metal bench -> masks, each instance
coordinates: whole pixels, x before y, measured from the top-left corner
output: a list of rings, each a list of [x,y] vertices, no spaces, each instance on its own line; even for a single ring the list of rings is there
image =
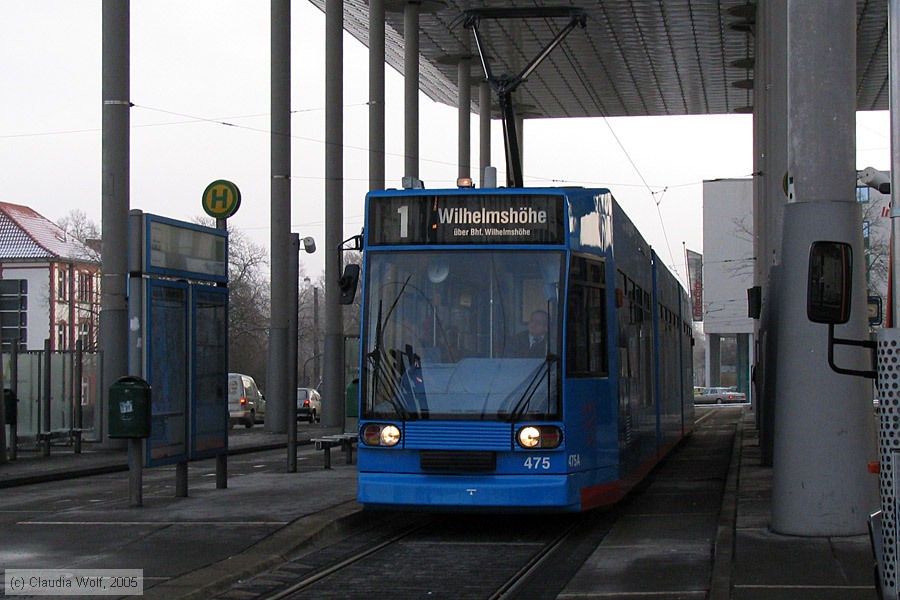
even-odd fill
[[[324,450],[324,469],[331,469],[331,462],[330,449],[336,447],[340,447],[344,450],[346,457],[346,464],[352,464],[352,457],[353,447],[357,442],[357,435],[353,433],[344,433],[311,438],[315,445],[316,450]]]

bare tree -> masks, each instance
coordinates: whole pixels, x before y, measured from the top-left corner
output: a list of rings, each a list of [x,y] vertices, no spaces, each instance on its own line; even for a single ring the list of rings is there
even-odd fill
[[[880,217],[884,208],[881,204],[874,202],[861,203],[864,232],[864,250],[866,269],[866,278],[868,295],[886,296],[889,270],[890,249],[888,232],[885,232],[886,226],[886,219]],[[749,214],[743,217],[732,219],[732,232],[734,237],[746,241],[752,239],[752,222]],[[750,275],[753,271],[753,258],[746,259],[728,259],[721,261],[731,263],[724,268],[736,277]]]
[[[705,380],[705,364],[706,360],[705,353],[706,344],[705,335],[695,325],[694,330],[694,337],[695,343],[692,354],[693,364],[693,386],[699,386],[709,384]]]
[[[751,256],[746,258],[734,257],[722,260],[723,263],[728,263],[723,269],[730,273],[732,277],[741,278],[753,275],[755,258]],[[752,216],[748,214],[738,218],[736,217],[732,219],[732,236],[736,239],[750,243],[751,253],[753,236],[752,227]]]
[[[321,373],[321,368],[315,368],[320,365],[324,336],[324,288],[326,284],[324,272],[316,280],[306,277],[301,279],[298,307],[298,373],[302,385],[310,385],[314,387],[319,384],[318,377]],[[358,336],[360,324],[360,294],[358,290],[354,302],[342,308],[343,332],[349,336]],[[362,258],[361,251],[345,251],[342,256],[343,264],[361,264]]]
[[[864,236],[866,268],[866,278],[868,294],[885,296],[887,292],[890,253],[889,232],[885,232],[887,219],[879,218],[883,207],[873,202],[862,203],[862,217],[864,225]]]
[[[269,300],[269,280],[266,276],[268,261],[268,253],[265,247],[252,241],[242,232],[231,230],[229,234],[229,370],[253,375],[257,382],[265,388],[265,382],[268,348],[268,330],[270,321]]]
[[[228,357],[228,368],[230,372],[241,372],[252,376],[264,391],[266,386],[268,343],[268,333],[270,322],[270,282],[268,276],[268,251],[266,247],[251,240],[247,234],[228,225],[228,286],[229,290]],[[209,217],[196,217],[193,222],[214,228],[215,222]]]
[[[58,220],[56,224],[66,232],[66,234],[72,236],[84,245],[85,249],[84,256],[72,257],[92,261],[100,262],[100,250],[99,243],[101,230],[99,226],[87,216],[85,212],[77,208],[69,211],[65,216]]]

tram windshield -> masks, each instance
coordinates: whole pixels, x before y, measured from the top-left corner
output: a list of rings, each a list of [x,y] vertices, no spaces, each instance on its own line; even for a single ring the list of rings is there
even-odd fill
[[[363,418],[502,420],[560,418],[560,352],[561,320],[559,305],[565,253],[557,251],[468,251],[370,252],[367,256],[363,375]]]

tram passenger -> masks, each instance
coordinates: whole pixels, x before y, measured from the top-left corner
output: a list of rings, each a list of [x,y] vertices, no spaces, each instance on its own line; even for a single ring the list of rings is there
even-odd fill
[[[541,310],[536,310],[531,313],[527,330],[515,334],[509,342],[506,353],[507,357],[524,358],[544,358],[547,354],[547,336],[549,319],[547,311]]]

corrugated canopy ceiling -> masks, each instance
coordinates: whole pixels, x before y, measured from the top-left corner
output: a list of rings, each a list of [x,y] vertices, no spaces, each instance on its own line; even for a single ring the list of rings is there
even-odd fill
[[[457,65],[459,56],[472,55],[472,84],[484,79],[472,31],[456,21],[468,9],[550,6],[576,7],[584,11],[586,27],[576,27],[515,93],[517,113],[529,118],[556,117],[716,114],[748,111],[752,104],[752,91],[743,83],[753,79],[752,64],[740,63],[754,56],[753,15],[744,13],[745,0],[610,0],[520,3],[513,0],[480,2],[424,0],[420,6],[420,89],[433,100],[457,106]],[[857,0],[857,51],[858,106],[859,110],[888,109],[888,41],[886,0]],[[533,18],[529,19],[482,19],[479,25],[493,75],[517,75],[568,22],[568,18]],[[403,0],[386,0],[386,61],[399,72],[403,73]],[[345,0],[345,29],[366,45],[368,38],[368,9],[365,0]],[[473,96],[473,111],[477,112],[477,92]],[[322,9],[323,0],[312,0]]]

